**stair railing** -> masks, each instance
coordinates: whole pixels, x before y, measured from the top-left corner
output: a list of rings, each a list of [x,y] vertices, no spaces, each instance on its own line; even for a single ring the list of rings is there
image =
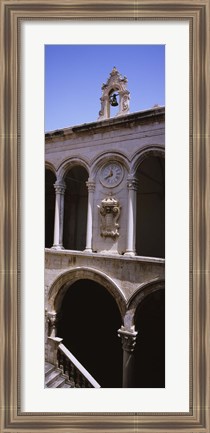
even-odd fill
[[[82,365],[72,354],[61,342],[58,346],[57,357],[58,366],[67,377],[73,387],[82,388],[100,388],[100,386],[97,382],[91,375]]]

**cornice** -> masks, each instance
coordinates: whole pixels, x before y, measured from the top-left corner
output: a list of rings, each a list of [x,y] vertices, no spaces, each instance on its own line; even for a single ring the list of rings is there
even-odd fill
[[[164,122],[165,118],[165,107],[153,107],[152,109],[131,113],[130,114],[111,118],[100,121],[97,121],[89,123],[85,123],[80,125],[76,125],[69,128],[46,132],[45,136],[46,142],[52,141],[59,139],[63,140],[69,136],[76,135],[83,133],[87,133],[94,134],[102,131],[106,131],[111,128],[113,129],[117,129],[122,127],[125,128],[140,124],[159,122]]]

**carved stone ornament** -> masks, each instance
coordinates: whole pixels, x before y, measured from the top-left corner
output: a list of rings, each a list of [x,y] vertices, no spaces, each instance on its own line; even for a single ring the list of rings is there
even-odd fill
[[[101,231],[100,233],[102,237],[108,237],[115,238],[119,236],[119,226],[118,222],[120,214],[120,205],[118,200],[113,197],[114,196],[109,195],[109,196],[105,198],[101,201],[101,205],[98,205],[99,210],[101,219],[101,228],[100,226]]]
[[[121,326],[121,329],[118,330],[118,336],[121,338],[123,350],[127,351],[127,352],[131,353],[134,351],[136,343],[136,340],[138,332],[137,333],[134,329],[130,331],[128,331],[123,327],[125,326]]]
[[[52,311],[47,313],[48,319],[48,321],[50,325],[50,336],[53,337],[55,336],[56,332],[57,313],[54,311]]]
[[[128,114],[129,112],[130,92],[126,89],[127,83],[127,78],[122,76],[115,67],[114,67],[110,74],[109,79],[108,77],[107,83],[102,85],[102,97],[100,98],[101,104],[101,108],[99,112],[99,116],[98,120],[102,120],[110,118],[110,97],[116,92],[119,96],[119,110],[117,116]]]
[[[59,179],[55,182],[54,186],[56,195],[57,194],[59,194],[64,195],[66,187],[66,185],[64,181],[63,180],[59,180]]]

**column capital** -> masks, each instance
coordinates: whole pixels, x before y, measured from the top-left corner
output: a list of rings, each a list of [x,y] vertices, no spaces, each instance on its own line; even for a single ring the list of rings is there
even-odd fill
[[[87,181],[86,180],[86,185],[87,187],[89,192],[94,192],[95,190],[95,181],[94,181],[90,179]]]
[[[46,311],[45,314],[47,315],[48,319],[54,321],[55,320],[57,316],[57,312],[55,311]]]
[[[137,190],[138,186],[138,179],[133,176],[128,176],[127,181],[127,188],[131,190]]]
[[[56,193],[60,194],[64,194],[65,192],[66,186],[65,182],[61,179],[59,179],[55,182],[54,186],[55,190]]]
[[[131,353],[134,351],[136,343],[136,340],[138,332],[134,330],[134,328],[133,326],[131,330],[125,330],[127,329],[123,326],[121,326],[121,327],[118,331],[118,336],[121,337],[123,350],[124,350],[127,352]]]

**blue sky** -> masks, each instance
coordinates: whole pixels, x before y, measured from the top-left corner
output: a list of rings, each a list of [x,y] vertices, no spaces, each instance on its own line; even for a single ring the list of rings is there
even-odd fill
[[[130,112],[135,112],[151,108],[156,104],[165,105],[165,45],[45,45],[45,131],[50,131],[84,123],[93,122],[97,120],[100,107],[100,98],[102,94],[101,88],[102,84],[106,82],[114,65],[122,75],[127,77],[128,81],[127,87],[130,92]]]

